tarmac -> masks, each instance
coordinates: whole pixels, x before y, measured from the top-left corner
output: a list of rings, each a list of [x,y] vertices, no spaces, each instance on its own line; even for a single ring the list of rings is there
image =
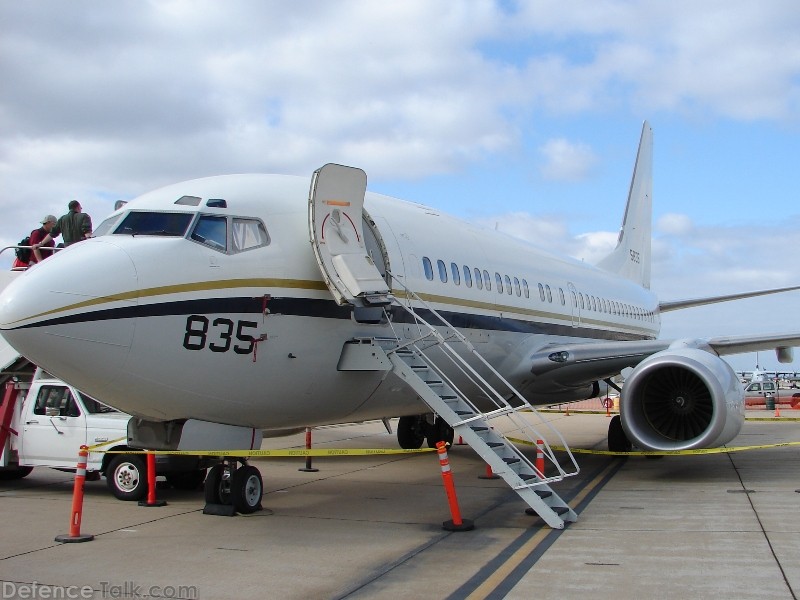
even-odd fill
[[[532,598],[637,600],[644,598],[796,599],[800,589],[800,479],[797,460],[800,446],[787,446],[728,453],[647,458],[576,454],[581,473],[552,486],[578,513],[578,521],[559,531],[524,513],[525,504],[500,480],[479,479],[486,467],[469,447],[454,445],[449,453],[461,514],[475,522],[474,531],[446,532],[441,524],[450,518],[436,453],[313,458],[317,472],[302,472],[303,457],[254,459],[264,478],[263,511],[232,517],[203,515],[203,491],[183,492],[160,486],[158,497],[168,502],[164,507],[144,507],[114,499],[103,480],[86,483],[81,532],[95,535],[93,542],[63,544],[54,541],[55,536],[69,531],[73,475],[39,467],[24,480],[0,483],[0,510],[4,529],[0,541],[0,598],[164,598],[205,599],[246,598],[307,599]],[[396,441],[379,422],[314,429],[314,448],[397,448]],[[605,449],[608,420],[604,414],[549,414],[572,448]],[[800,441],[800,424],[790,410],[780,420],[748,421],[731,446],[751,446]],[[296,448],[304,446],[304,435],[264,440],[263,448]],[[771,416],[762,409],[747,416]]]

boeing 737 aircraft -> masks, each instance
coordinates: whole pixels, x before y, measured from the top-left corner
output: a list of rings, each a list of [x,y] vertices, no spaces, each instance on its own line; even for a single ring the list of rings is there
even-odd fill
[[[307,178],[275,175],[230,175],[183,182],[148,193],[119,208],[98,227],[93,238],[70,247],[20,275],[0,296],[0,330],[23,356],[89,394],[137,417],[129,423],[129,444],[152,449],[237,449],[254,447],[264,432],[278,434],[318,425],[397,417],[399,445],[411,448],[460,435],[551,525],[560,527],[576,515],[541,489],[553,479],[533,466],[493,424],[494,418],[520,415],[526,407],[587,399],[598,394],[599,384],[632,367],[621,394],[620,418],[611,419],[609,448],[666,450],[717,447],[737,436],[744,419],[744,394],[738,378],[721,355],[775,348],[781,361],[791,360],[791,347],[800,344],[800,334],[676,340],[658,340],[662,312],[800,287],[663,303],[650,291],[652,168],[652,130],[645,122],[617,248],[595,266],[550,253],[494,231],[482,229],[425,206],[366,192],[366,176],[362,170],[329,163]],[[256,468],[231,459],[208,474],[206,500],[233,504],[241,513],[258,509],[262,481]]]

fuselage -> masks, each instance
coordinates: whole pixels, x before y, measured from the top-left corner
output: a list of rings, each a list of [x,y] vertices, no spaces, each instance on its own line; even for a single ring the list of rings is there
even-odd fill
[[[324,281],[309,240],[308,207],[309,183],[307,178],[267,175],[236,175],[201,179],[169,186],[141,196],[112,214],[97,230],[97,237],[74,245],[22,274],[0,297],[0,326],[6,339],[35,364],[121,410],[149,420],[195,419],[261,428],[287,428],[425,412],[425,406],[392,373],[337,371],[343,344],[354,337],[412,337],[416,329],[396,316],[377,324],[356,322],[351,306],[337,304]],[[379,269],[394,276],[393,294],[404,295],[400,282],[459,328],[488,362],[524,386],[533,404],[541,390],[525,378],[525,356],[550,344],[567,341],[654,339],[659,331],[657,300],[651,292],[630,281],[577,261],[556,255],[491,230],[482,229],[427,207],[367,192],[363,234]]]

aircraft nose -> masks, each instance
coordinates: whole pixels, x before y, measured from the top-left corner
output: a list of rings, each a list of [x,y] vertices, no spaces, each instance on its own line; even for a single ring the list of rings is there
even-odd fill
[[[0,294],[0,330],[3,336],[19,353],[51,373],[77,384],[74,374],[89,371],[109,379],[124,363],[131,345],[135,326],[132,309],[137,303],[136,289],[137,275],[135,265],[127,253],[113,243],[97,238],[76,244],[24,272]]]

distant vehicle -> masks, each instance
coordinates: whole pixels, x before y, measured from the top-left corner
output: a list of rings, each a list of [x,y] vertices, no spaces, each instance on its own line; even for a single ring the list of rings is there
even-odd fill
[[[755,375],[754,379],[745,386],[745,407],[760,406],[765,406],[767,402],[767,397],[772,397],[776,403],[785,402],[790,402],[793,408],[800,403],[800,392],[793,392],[792,390],[780,389],[775,381],[771,381],[763,377],[759,377],[757,380]]]

